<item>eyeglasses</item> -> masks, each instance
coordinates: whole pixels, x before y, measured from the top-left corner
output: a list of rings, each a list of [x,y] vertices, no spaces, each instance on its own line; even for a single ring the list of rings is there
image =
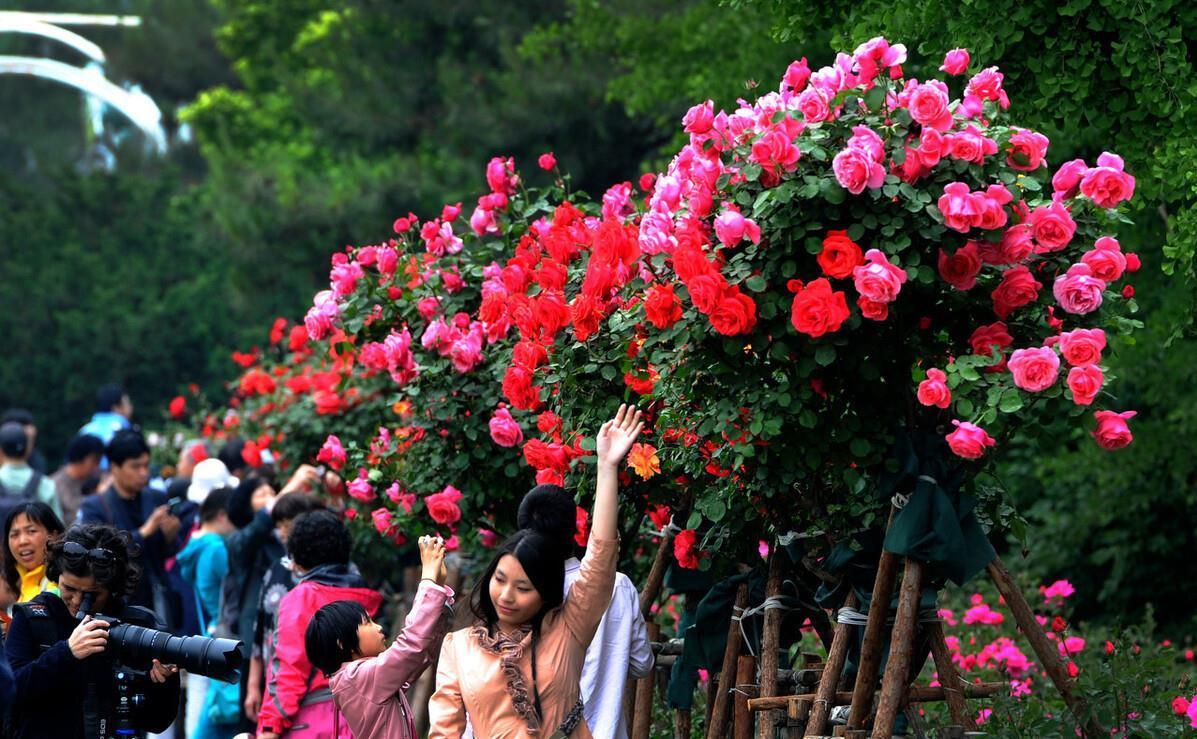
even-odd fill
[[[63,556],[69,566],[78,567],[83,565],[87,561],[102,567],[110,567],[114,561],[113,551],[103,548],[95,548],[89,549],[76,541],[68,541],[63,544]]]

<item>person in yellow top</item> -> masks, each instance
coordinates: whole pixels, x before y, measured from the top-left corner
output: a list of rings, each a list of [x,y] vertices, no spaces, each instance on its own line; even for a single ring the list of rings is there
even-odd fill
[[[65,526],[50,506],[40,501],[29,501],[14,506],[5,518],[3,531],[5,544],[3,573],[4,578],[12,592],[17,595],[17,602],[27,602],[43,591],[58,592],[56,585],[45,577],[47,543],[51,538],[64,534]]]

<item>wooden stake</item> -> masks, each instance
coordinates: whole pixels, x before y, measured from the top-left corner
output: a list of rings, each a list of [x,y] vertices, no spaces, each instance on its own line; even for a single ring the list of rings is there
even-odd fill
[[[640,594],[639,604],[643,617],[647,619],[652,605],[658,597],[669,562],[673,540],[676,534],[667,526],[661,538],[661,540],[643,589]]]
[[[949,710],[955,724],[959,725],[970,731],[976,729],[961,688],[964,682],[957,671],[953,662],[945,640],[942,623],[936,622],[927,626],[931,647],[931,652],[936,668],[940,684],[944,687]]]
[[[748,710],[747,703],[749,697],[744,691],[744,686],[753,685],[756,672],[756,659],[750,655],[740,655],[737,660],[736,681],[734,699],[733,739],[751,739],[753,732],[753,714]]]
[[[791,701],[800,700],[815,700],[815,694],[809,693],[796,695],[749,699],[748,706],[750,711],[774,710],[786,708]],[[938,702],[946,700],[946,692],[942,686],[931,687],[923,686],[913,686],[907,693],[907,703]],[[969,683],[964,691],[965,697],[970,699],[987,698],[1010,689],[1009,682],[987,682],[978,684]],[[847,705],[853,698],[853,692],[841,691],[833,695],[832,703],[836,705]]]
[[[1042,666],[1051,678],[1056,688],[1079,723],[1086,737],[1094,738],[1107,735],[1090,711],[1084,698],[1074,694],[1072,682],[1059,656],[1056,644],[1048,639],[1045,632],[1036,619],[1021,590],[1000,558],[996,556],[987,567],[988,572],[1015,618],[1017,624],[1029,641]]]
[[[673,726],[673,733],[674,739],[691,739],[691,711],[688,709],[675,709],[673,717],[674,721]]]
[[[830,701],[836,692],[841,677],[854,627],[848,624],[836,623],[833,640],[804,731],[804,735],[822,735],[830,709]],[[845,608],[855,608],[857,604],[855,592],[850,592],[844,604]]]
[[[706,739],[721,739],[726,736],[726,727],[729,717],[729,687],[734,679],[736,662],[742,646],[741,641],[740,618],[747,601],[747,584],[741,584],[737,590],[733,608],[733,614],[728,627],[728,637],[713,706],[707,727]]]
[[[880,667],[880,656],[884,638],[884,630],[889,612],[889,607],[897,572],[898,556],[883,549],[880,556],[861,650],[860,663],[856,677],[853,697],[847,727],[855,729],[863,727],[866,718],[871,711]],[[890,514],[886,528],[887,532],[896,515],[897,509],[891,505]]]
[[[761,658],[760,697],[769,697],[777,694],[777,680],[782,612],[781,608],[766,608],[764,613],[763,636],[761,650]],[[789,557],[774,542],[771,553],[766,588],[766,601],[780,596],[782,585],[783,558]],[[758,739],[773,739],[776,715],[767,711],[761,718],[757,732]]]
[[[807,720],[811,706],[811,701],[800,699],[788,701],[787,710],[787,728],[783,735],[788,739],[799,739],[805,736],[803,729]]]
[[[891,645],[872,733],[873,739],[890,739],[896,718],[905,703],[905,694],[910,682],[909,671],[913,655],[918,626],[918,609],[921,595],[924,569],[920,562],[907,558],[906,562],[897,613],[891,639]]]
[[[635,698],[635,709],[633,713],[631,739],[649,739],[652,722],[652,706],[655,677],[652,671],[650,674],[636,681]],[[660,627],[655,621],[649,620],[647,624],[648,637],[650,642],[658,641],[660,635]]]

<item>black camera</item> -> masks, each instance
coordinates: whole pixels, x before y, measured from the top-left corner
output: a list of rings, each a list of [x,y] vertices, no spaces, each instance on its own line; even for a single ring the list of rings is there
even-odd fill
[[[165,504],[169,506],[169,511],[171,515],[177,518],[181,517],[192,508],[196,505],[185,497],[179,496],[168,499]]]
[[[95,614],[95,619],[109,623],[107,652],[120,662],[134,667],[151,665],[153,658],[165,664],[173,664],[192,673],[233,684],[240,680],[240,670],[243,661],[242,642],[235,640],[193,636],[178,637],[165,632],[125,623],[113,617]]]

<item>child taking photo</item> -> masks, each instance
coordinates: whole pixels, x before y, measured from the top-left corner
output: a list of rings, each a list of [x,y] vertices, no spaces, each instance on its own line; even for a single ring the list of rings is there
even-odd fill
[[[342,600],[322,606],[314,615],[306,630],[305,647],[312,664],[327,675],[334,701],[356,737],[392,737],[396,739],[416,739],[415,727],[404,691],[424,671],[442,640],[452,613],[453,591],[445,585],[445,544],[439,536],[424,536],[419,541],[422,577],[404,627],[390,647],[386,647],[382,629],[358,601]]]

